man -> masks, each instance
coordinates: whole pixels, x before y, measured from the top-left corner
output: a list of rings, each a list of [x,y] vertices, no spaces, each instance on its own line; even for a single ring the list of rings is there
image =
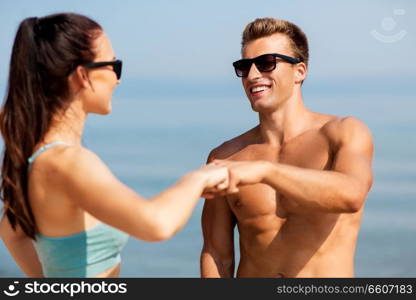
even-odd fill
[[[372,183],[372,173],[371,166],[373,151],[372,137],[367,127],[360,121],[351,117],[341,117],[313,112],[305,107],[302,100],[301,87],[307,73],[308,59],[308,46],[306,36],[297,26],[289,22],[265,17],[248,24],[243,34],[242,45],[243,59],[234,63],[235,71],[242,79],[242,83],[252,108],[259,116],[259,125],[213,150],[209,156],[208,161],[216,160],[229,168],[230,180],[228,194],[205,202],[202,219],[204,242],[201,258],[201,277],[234,277],[234,247],[233,238],[234,226],[238,226],[240,241],[240,260],[236,274],[237,277],[354,277],[354,256],[364,202]]]

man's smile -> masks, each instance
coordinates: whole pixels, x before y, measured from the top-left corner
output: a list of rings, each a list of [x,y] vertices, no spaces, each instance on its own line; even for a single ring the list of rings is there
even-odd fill
[[[250,97],[253,97],[253,100],[257,99],[263,96],[267,91],[271,89],[271,85],[263,83],[256,84],[250,85],[248,90],[249,90]]]
[[[266,90],[270,88],[270,86],[268,85],[257,85],[259,86],[255,86],[250,88],[250,92],[254,94],[255,93],[261,92]]]

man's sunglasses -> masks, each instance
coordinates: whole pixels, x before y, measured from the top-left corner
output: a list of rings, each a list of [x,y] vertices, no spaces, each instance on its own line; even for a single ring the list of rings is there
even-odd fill
[[[242,59],[234,62],[233,64],[237,77],[247,77],[249,73],[252,64],[254,63],[257,69],[261,72],[269,72],[273,71],[276,67],[277,62],[276,58],[280,58],[285,61],[291,64],[296,64],[302,62],[299,59],[284,55],[280,54],[266,54],[250,59]]]
[[[121,77],[122,69],[122,61],[120,60],[116,60],[114,61],[96,62],[92,62],[81,65],[87,68],[97,68],[106,66],[111,65],[113,68],[113,70],[115,73],[118,81]]]

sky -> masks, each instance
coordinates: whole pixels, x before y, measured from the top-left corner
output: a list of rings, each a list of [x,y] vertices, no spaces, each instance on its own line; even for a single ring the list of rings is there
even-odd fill
[[[300,26],[308,36],[310,47],[310,62],[308,80],[312,86],[325,82],[329,86],[336,86],[348,89],[351,82],[376,88],[384,88],[389,85],[411,87],[416,74],[416,63],[413,58],[416,42],[415,32],[416,28],[416,2],[411,0],[329,1],[322,0],[312,1],[217,1],[135,1],[81,0],[63,1],[49,0],[39,1],[1,0],[0,5],[0,38],[0,91],[4,93],[12,44],[18,24],[26,17],[39,16],[66,11],[84,14],[98,21],[110,37],[117,56],[124,61],[123,80],[127,88],[136,86],[138,82],[157,87],[156,82],[163,82],[174,87],[177,83],[186,90],[187,83],[207,86],[212,89],[227,89],[228,85],[237,86],[231,63],[240,58],[240,44],[241,34],[246,24],[258,17],[275,17],[288,20]]]

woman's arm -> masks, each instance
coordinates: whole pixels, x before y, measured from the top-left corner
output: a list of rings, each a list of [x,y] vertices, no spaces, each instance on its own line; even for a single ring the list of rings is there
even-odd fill
[[[205,166],[182,177],[175,184],[156,196],[149,199],[144,199],[118,180],[95,154],[83,148],[69,147],[65,154],[64,164],[55,165],[54,180],[59,180],[62,187],[68,196],[83,209],[103,222],[120,229],[140,239],[150,241],[161,241],[169,238],[182,228],[189,218],[196,204],[204,190],[216,187],[224,188],[228,187],[228,172],[227,168],[210,165]]]
[[[4,216],[0,223],[0,235],[5,245],[18,265],[28,277],[43,277],[42,268],[37,254],[33,244],[32,240],[24,234],[20,227],[17,227],[17,230],[13,230],[6,216]]]

